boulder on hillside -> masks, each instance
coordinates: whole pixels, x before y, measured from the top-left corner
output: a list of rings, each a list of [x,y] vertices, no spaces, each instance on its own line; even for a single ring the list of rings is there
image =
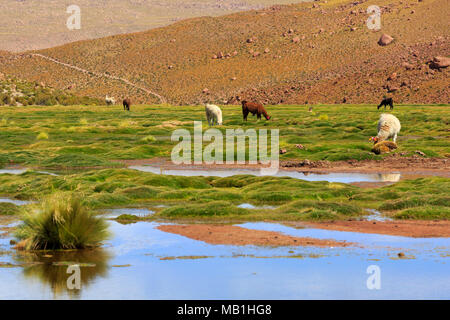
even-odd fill
[[[379,45],[382,46],[386,46],[390,44],[394,39],[389,35],[385,34],[383,34],[380,38],[378,42]]]
[[[397,77],[397,73],[395,72],[391,74],[387,79],[389,81],[395,80]]]
[[[407,70],[411,70],[415,67],[413,65],[407,62],[403,62],[402,64],[402,68],[403,67]]]
[[[441,56],[437,56],[433,58],[433,59],[429,64],[430,68],[432,69],[436,69],[447,68],[450,64],[450,58]]]

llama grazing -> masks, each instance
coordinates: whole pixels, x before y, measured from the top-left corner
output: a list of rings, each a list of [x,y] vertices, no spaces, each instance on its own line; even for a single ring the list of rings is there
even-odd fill
[[[380,117],[378,124],[378,133],[376,137],[372,137],[370,140],[374,142],[375,144],[379,142],[387,140],[391,138],[395,144],[396,142],[397,136],[400,132],[401,126],[400,122],[398,118],[391,114],[386,114],[382,113]]]
[[[266,119],[266,120],[270,120],[271,117],[268,115],[265,109],[262,104],[258,103],[250,102],[243,100],[242,103],[243,120],[247,121],[247,117],[249,113],[252,113],[253,117],[256,113],[258,121],[260,118],[261,120],[261,114],[262,116],[263,114]]]
[[[123,104],[124,110],[130,111],[131,102],[129,98],[125,98],[123,101]]]
[[[109,105],[115,105],[116,103],[116,101],[114,97],[108,97],[108,95],[106,95],[105,100],[106,104]]]
[[[216,105],[210,104],[206,104],[205,107],[206,117],[209,125],[212,126],[215,124],[222,125],[222,112],[220,108]]]
[[[390,110],[393,110],[394,106],[393,103],[393,99],[391,98],[384,98],[378,106],[377,105],[377,110],[379,110],[383,105],[385,110],[386,110],[386,106],[388,105],[390,106]]]

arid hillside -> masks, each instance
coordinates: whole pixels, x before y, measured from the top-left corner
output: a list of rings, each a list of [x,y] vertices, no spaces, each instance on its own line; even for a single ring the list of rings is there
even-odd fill
[[[76,41],[99,38],[119,34],[143,31],[153,28],[165,26],[179,20],[202,16],[217,16],[247,10],[258,9],[275,4],[290,4],[293,0],[82,0],[72,1],[50,0],[6,0],[0,2],[0,21],[6,22],[0,24],[0,50],[8,50],[14,52],[43,49]],[[67,12],[69,5],[77,5],[80,10],[80,29],[69,30],[66,25],[72,14],[72,9]]]
[[[218,17],[206,17],[184,20],[169,26],[143,32],[78,42],[44,50],[13,55],[0,54],[0,72],[31,81],[39,81],[56,88],[68,88],[76,94],[103,98],[106,94],[119,99],[128,96],[139,103],[159,103],[160,99],[136,87],[145,88],[160,95],[171,104],[193,104],[208,101],[233,103],[232,97],[237,95],[265,103],[377,103],[384,95],[393,96],[396,103],[449,103],[450,92],[446,57],[450,56],[448,8],[448,0],[379,0],[376,4],[381,7],[381,31],[372,31],[366,25],[367,9],[373,2],[366,1],[330,0],[284,6],[277,6]],[[84,70],[85,73],[33,54],[38,53]],[[377,44],[382,34],[389,34],[394,40],[386,46]],[[436,56],[444,57],[439,63],[428,63]],[[129,80],[135,87],[122,80]]]

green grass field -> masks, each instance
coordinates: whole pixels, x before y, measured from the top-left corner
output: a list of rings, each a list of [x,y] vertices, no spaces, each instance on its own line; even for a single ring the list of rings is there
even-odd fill
[[[156,157],[170,157],[171,150],[176,143],[169,140],[173,131],[182,128],[193,132],[193,121],[203,120],[203,130],[207,129],[204,107],[142,106],[133,106],[130,113],[124,112],[121,107],[73,106],[54,106],[50,107],[27,107],[23,108],[7,107],[0,108],[0,167],[12,163],[43,168],[107,167],[119,165],[111,160],[126,159],[144,159]],[[280,156],[280,160],[295,159],[324,160],[369,159],[381,157],[370,153],[371,145],[367,140],[378,133],[376,127],[380,112],[374,106],[354,105],[315,106],[311,114],[306,106],[275,106],[267,108],[274,120],[257,122],[255,117],[249,117],[248,123],[243,123],[241,108],[237,106],[223,106],[224,125],[218,128],[224,133],[226,129],[253,128],[280,129],[280,148],[287,148],[287,153]],[[448,125],[450,120],[450,110],[448,106],[397,106],[393,112],[401,121],[402,129],[399,138],[399,152],[408,157],[417,150],[424,152],[428,157],[448,157],[450,154]],[[300,150],[294,146],[301,143],[306,149]]]
[[[288,178],[241,176],[225,178],[163,176],[121,168],[118,159],[144,159],[156,157],[169,157],[175,143],[169,139],[173,130],[183,128],[193,132],[193,120],[203,120],[204,130],[208,129],[203,107],[133,106],[130,114],[117,107],[104,107],[57,106],[51,107],[0,108],[0,165],[17,164],[33,168],[83,169],[55,177],[31,171],[18,175],[0,174],[0,195],[24,199],[38,200],[42,197],[59,191],[81,195],[88,206],[94,209],[122,207],[147,207],[158,212],[151,218],[178,219],[277,220],[330,220],[355,218],[367,215],[366,208],[380,209],[384,214],[400,219],[450,219],[448,190],[450,186],[450,179],[433,177],[402,181],[393,185],[380,188],[361,188],[340,183],[310,182]],[[220,129],[255,128],[280,129],[280,147],[288,150],[280,159],[336,160],[381,158],[370,153],[371,145],[368,141],[370,136],[376,135],[376,125],[380,112],[373,106],[338,105],[334,106],[315,106],[311,114],[306,106],[269,106],[267,110],[274,120],[257,122],[252,116],[247,123],[243,123],[240,106],[223,106],[224,124]],[[448,106],[398,106],[393,112],[402,122],[398,152],[407,157],[419,149],[428,156],[446,158],[450,155],[448,125],[450,113]],[[277,208],[252,210],[236,207],[243,202],[255,204],[271,204]],[[0,214],[17,215],[17,208],[10,204],[0,207]],[[300,143],[307,147],[303,151],[294,146]],[[155,204],[169,204],[167,208],[157,208]]]

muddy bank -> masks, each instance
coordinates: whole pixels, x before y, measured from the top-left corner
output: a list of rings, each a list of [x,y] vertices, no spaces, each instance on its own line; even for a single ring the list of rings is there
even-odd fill
[[[402,157],[395,154],[379,160],[356,160],[334,161],[334,162],[319,160],[320,161],[298,160],[280,161],[280,168],[287,170],[316,173],[352,173],[390,173],[392,172],[409,174],[408,178],[419,178],[424,176],[433,175],[445,177],[450,177],[450,160],[439,158],[423,158],[419,156],[409,157]],[[259,164],[232,164],[208,165],[204,164],[200,165],[174,165],[169,159],[159,158],[151,159],[129,160],[118,160],[116,161],[126,166],[138,166],[142,165],[159,166],[164,169],[252,169],[257,170],[263,166]]]
[[[450,221],[434,221],[412,220],[408,220],[404,221],[386,221],[382,222],[376,221],[344,221],[322,222],[292,223],[288,225],[296,226],[317,228],[330,230],[354,232],[400,236],[420,238],[450,237]]]
[[[184,236],[196,240],[203,241],[210,244],[223,245],[246,245],[269,246],[305,246],[328,247],[341,247],[354,246],[355,244],[343,241],[325,240],[310,238],[304,238],[289,236],[276,232],[257,230],[253,230],[231,225],[194,224],[193,224],[189,225],[162,225],[157,227],[159,230]]]
[[[393,155],[379,160],[351,160],[330,162],[328,161],[311,161],[305,160],[281,161],[281,167],[286,168],[299,168],[312,172],[390,172],[394,171],[399,172],[410,173],[419,176],[423,174],[439,175],[441,176],[450,177],[450,161],[447,159],[435,158],[409,157],[401,157],[397,155]]]

